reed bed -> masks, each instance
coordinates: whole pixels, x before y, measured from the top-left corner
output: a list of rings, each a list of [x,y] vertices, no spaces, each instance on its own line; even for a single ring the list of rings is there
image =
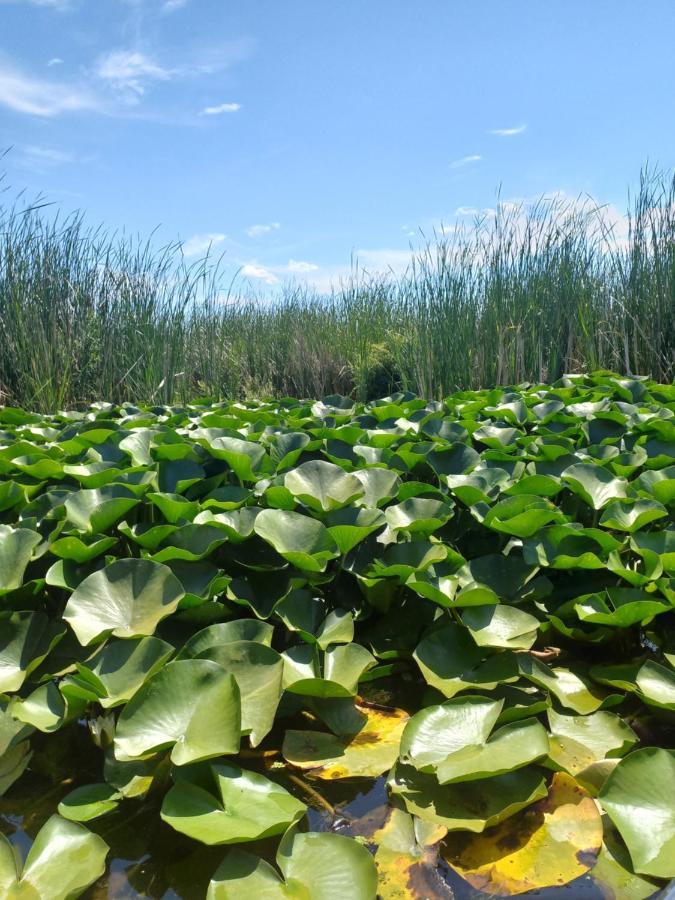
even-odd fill
[[[0,203],[0,402],[47,412],[96,400],[171,403],[199,398],[350,395],[362,400],[404,389],[435,399],[457,389],[553,380],[565,372],[607,369],[628,374],[646,374],[663,383],[675,377],[675,177],[645,170],[629,203],[627,227],[619,233],[607,210],[584,200],[543,199],[533,204],[504,204],[467,226],[439,233],[413,255],[409,269],[402,275],[369,274],[354,264],[351,275],[325,295],[300,284],[286,284],[271,296],[260,296],[243,283],[228,284],[218,260],[208,258],[188,266],[177,243],[162,247],[89,227],[80,213],[63,219],[42,201]]]

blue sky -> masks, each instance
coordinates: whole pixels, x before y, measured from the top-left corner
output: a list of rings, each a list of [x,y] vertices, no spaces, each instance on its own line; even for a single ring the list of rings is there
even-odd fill
[[[419,232],[471,218],[472,210],[493,206],[498,186],[504,198],[529,198],[543,193],[588,194],[623,211],[627,192],[647,159],[668,168],[675,164],[675,67],[672,61],[675,5],[671,0],[425,0],[283,0],[0,0],[0,148],[12,147],[1,165],[12,188],[44,193],[66,210],[83,209],[90,222],[145,235],[158,226],[155,241],[183,240],[190,259],[212,244],[213,252],[225,252],[225,265],[264,289],[287,278],[307,279],[323,286],[347,270],[354,254],[370,269],[403,266]]]

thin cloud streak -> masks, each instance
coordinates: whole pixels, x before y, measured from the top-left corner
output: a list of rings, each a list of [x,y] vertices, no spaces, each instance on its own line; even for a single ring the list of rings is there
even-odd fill
[[[219,105],[206,107],[202,110],[201,115],[210,116],[216,116],[228,113],[235,113],[241,109],[241,104],[233,102],[231,103],[224,103]]]
[[[528,126],[524,124],[519,126],[509,128],[497,129],[490,130],[488,133],[496,136],[507,137],[514,136],[524,133]]]
[[[460,168],[473,163],[481,160],[483,156],[476,154],[472,155],[469,155],[456,160],[450,163],[450,168],[455,169]]]

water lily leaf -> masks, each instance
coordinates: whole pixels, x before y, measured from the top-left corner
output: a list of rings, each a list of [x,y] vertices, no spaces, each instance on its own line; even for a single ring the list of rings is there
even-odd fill
[[[542,528],[552,522],[560,521],[564,516],[552,502],[538,496],[526,494],[520,494],[515,496],[499,501],[486,512],[482,520],[483,525],[492,530],[523,538],[530,537],[535,534]],[[480,509],[480,505],[474,508],[477,513]]]
[[[161,811],[161,818],[178,831],[206,844],[228,844],[248,841],[279,834],[305,814],[306,805],[295,798],[279,785],[259,774],[241,769],[237,766],[223,763],[192,766],[175,772],[176,782],[165,796]]]
[[[354,697],[360,679],[365,672],[376,664],[375,658],[361,645],[354,643],[329,647],[325,652],[323,659],[323,678],[319,673],[318,659],[314,648],[308,644],[291,648],[283,653],[284,661],[284,689],[292,693],[307,696],[323,698]]]
[[[413,497],[396,504],[387,507],[384,514],[387,524],[392,531],[405,531],[412,534],[428,535],[442,526],[452,516],[453,506],[446,501]]]
[[[271,462],[262,446],[256,442],[230,437],[217,437],[210,441],[203,442],[211,456],[226,461],[241,482],[256,482],[259,473],[268,468],[264,463]]]
[[[585,716],[574,716],[564,715],[550,708],[547,713],[551,732],[549,743],[549,757],[555,765],[573,776],[578,776],[583,780],[582,773],[592,765],[607,758],[623,757],[637,742],[637,736],[630,726],[615,714],[605,711],[598,711]]]
[[[468,882],[485,893],[496,896],[508,896],[568,883],[592,869],[600,850],[603,832],[600,814],[592,798],[567,774],[556,774],[547,798],[487,832],[462,838],[453,835],[446,844],[444,855],[456,871]]]
[[[653,661],[649,660],[643,664],[636,675],[636,683],[642,698],[651,705],[666,709],[675,710],[675,673],[672,669],[664,667]]]
[[[445,827],[450,831],[461,830],[480,832],[499,823],[546,796],[546,784],[540,773],[533,768],[524,768],[505,774],[480,780],[440,785],[436,777],[399,762],[394,768],[388,780],[388,787],[393,794],[400,797],[409,812],[423,819]]]
[[[225,754],[238,753],[241,733],[241,716],[239,690],[234,676],[225,672],[220,665],[205,659],[188,659],[171,662],[145,682],[123,709],[120,715],[115,736],[115,757],[121,761],[132,760],[152,754],[172,746],[171,759],[177,766]]]
[[[63,625],[52,622],[43,612],[0,612],[0,692],[18,691],[31,672],[37,668],[61,639],[65,633]]]
[[[268,543],[285,559],[298,568],[313,572],[323,572],[328,562],[339,555],[339,548],[327,529],[321,522],[296,512],[276,509],[265,509],[258,515],[254,527],[257,534]]]
[[[451,698],[470,684],[469,674],[480,661],[482,656],[481,652],[465,628],[454,624],[449,624],[433,632],[420,641],[413,655],[427,683],[436,688],[446,697]]]
[[[372,577],[383,578],[398,578],[402,583],[407,581],[412,575],[423,571],[435,563],[444,562],[448,554],[448,550],[443,544],[424,541],[414,541],[405,543],[389,545],[380,558],[374,560],[367,574]]]
[[[98,702],[105,708],[115,707],[128,701],[146,680],[158,671],[173,655],[174,647],[154,636],[147,636],[138,639],[116,640],[110,641],[84,664],[76,664],[79,673],[89,681],[96,692]]]
[[[483,605],[467,607],[462,614],[462,620],[469,630],[477,645],[481,646],[527,650],[535,643],[540,622],[535,617],[514,606],[498,605]]]
[[[498,496],[500,492],[510,480],[510,476],[504,469],[494,468],[479,468],[467,475],[446,475],[446,481],[452,494],[467,506],[471,507],[478,503],[488,504]]]
[[[178,526],[171,524],[158,524],[143,522],[135,524],[130,526],[125,520],[118,525],[118,530],[129,540],[147,550],[152,551],[157,550],[158,546],[177,530]]]
[[[532,656],[525,654],[519,654],[518,661],[519,670],[523,676],[541,688],[549,691],[564,706],[582,715],[586,715],[597,710],[603,704],[603,698],[593,689],[587,680],[569,669],[561,667],[549,667]]]
[[[485,743],[500,713],[503,703],[476,696],[468,696],[463,698],[456,698],[440,705],[428,706],[415,714],[408,723],[402,736],[400,755],[403,762],[413,765],[422,771],[432,771],[449,756],[467,747],[475,749]]]
[[[189,524],[175,529],[164,541],[164,545],[154,553],[151,558],[158,563],[162,563],[174,560],[196,561],[201,560],[212,554],[228,539],[221,529],[215,526],[206,524]]]
[[[12,715],[17,719],[43,732],[48,733],[59,730],[64,724],[81,716],[90,697],[67,696],[65,692],[67,682],[64,679],[58,687],[53,680],[38,687],[23,700],[16,699],[11,709]]]
[[[640,500],[626,500],[613,502],[606,507],[598,523],[604,527],[631,533],[640,529],[651,522],[667,516],[668,512],[662,504],[652,500],[642,499]]]
[[[116,636],[125,638],[152,634],[160,621],[175,611],[185,593],[179,581],[167,566],[148,560],[122,559],[88,576],[71,595],[62,616],[71,625],[81,644],[86,645],[111,632]]]
[[[240,851],[230,851],[222,862],[209,885],[207,900],[238,900],[243,897],[255,896],[261,900],[343,900],[348,897],[352,900],[375,900],[377,892],[377,870],[372,856],[366,848],[351,838],[331,833],[298,833],[292,829],[283,839],[277,854],[277,863],[284,877],[285,882],[269,863]]]
[[[594,509],[598,510],[603,508],[612,500],[626,498],[627,479],[613,476],[606,468],[590,463],[580,463],[571,466],[563,472],[562,479],[564,483]]]
[[[574,523],[548,526],[537,535],[523,541],[523,557],[528,564],[535,566],[546,566],[556,569],[601,569],[605,567],[609,554],[620,549],[623,544],[601,529],[579,527]]]
[[[420,842],[415,829],[415,822],[421,822],[400,809],[391,808],[383,826],[375,832],[370,840],[377,845],[375,860],[378,872],[378,896],[383,900],[423,900],[432,897],[436,900],[452,900],[454,895],[438,869],[438,847],[434,844]]]
[[[98,489],[83,489],[69,494],[65,501],[65,505],[68,521],[82,533],[93,535],[102,534],[119,521],[132,509],[140,503],[140,499],[127,487],[119,485],[107,485]]]
[[[236,641],[254,641],[267,646],[271,646],[274,630],[274,625],[255,619],[237,619],[212,625],[199,631],[188,639],[181,649],[177,658],[193,658],[213,648]]]
[[[658,748],[644,748],[634,751],[620,761],[605,783],[598,799],[620,833],[628,849],[636,873],[659,878],[675,877],[675,752]]]
[[[41,543],[42,538],[38,533],[26,528],[13,528],[8,525],[0,525],[0,596],[21,587],[25,571],[37,546]]]
[[[470,470],[475,468],[480,459],[480,455],[471,447],[461,442],[455,442],[446,448],[439,450],[433,450],[426,455],[426,461],[439,477],[444,476],[463,474]]]
[[[522,719],[502,726],[493,732],[488,741],[483,746],[465,747],[450,755],[436,766],[437,779],[442,784],[486,778],[519,769],[542,758],[548,753],[549,743],[545,728],[535,719]]]
[[[5,896],[21,898],[48,898],[52,900],[68,900],[79,896],[85,889],[102,875],[105,869],[105,861],[109,848],[102,838],[88,831],[84,826],[66,820],[58,815],[52,815],[40,829],[30,849],[22,868],[15,856],[10,843],[4,835],[0,835],[0,885]]]
[[[287,762],[296,767],[307,770],[312,776],[329,780],[354,777],[376,777],[389,770],[398,757],[401,736],[410,716],[401,709],[374,706],[356,701],[356,710],[364,716],[360,730],[353,734],[339,736],[324,732],[287,730],[283,742],[282,753]]]
[[[346,506],[364,494],[364,487],[361,481],[354,475],[346,472],[339,466],[323,460],[312,460],[299,466],[286,474],[284,478],[284,486],[304,505],[317,512],[326,512]]]
[[[672,606],[664,600],[636,589],[624,588],[609,588],[600,593],[590,594],[577,598],[574,604],[574,609],[580,620],[594,624],[625,628],[638,623],[647,624],[657,615],[672,610]]]
[[[0,797],[2,797],[6,792],[21,776],[25,772],[32,757],[31,745],[29,740],[24,740],[13,744],[0,755]]]
[[[86,542],[76,536],[72,535],[59,538],[49,544],[49,552],[58,557],[73,561],[79,565],[89,562],[104,553],[117,543],[117,539],[113,537],[105,537],[98,540]]]
[[[603,845],[596,863],[592,871],[592,879],[608,897],[624,900],[646,900],[656,895],[660,885],[656,881],[637,875],[633,872],[630,856],[607,816],[603,816]]]
[[[181,494],[157,492],[151,492],[147,494],[147,499],[157,507],[169,524],[176,525],[184,520],[191,521],[199,511],[199,502],[189,500]]]
[[[90,821],[116,809],[122,796],[123,795],[110,785],[105,783],[81,786],[75,789],[65,796],[58,805],[58,812],[65,819],[78,822]]]
[[[369,535],[382,528],[385,524],[384,514],[380,510],[363,507],[346,507],[330,512],[324,517],[324,521],[334,541],[343,555],[349,552]]]
[[[270,647],[253,641],[240,640],[202,650],[199,654],[198,658],[211,660],[222,666],[224,670],[234,676],[239,687],[241,707],[241,734],[250,734],[251,746],[256,747],[272,728],[282,692],[283,662],[282,657]]]

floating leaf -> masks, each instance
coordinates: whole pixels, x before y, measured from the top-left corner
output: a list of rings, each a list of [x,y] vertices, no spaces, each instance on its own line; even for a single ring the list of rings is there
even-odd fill
[[[444,854],[454,869],[467,881],[482,892],[496,896],[510,896],[534,890],[566,884],[590,870],[596,861],[601,846],[603,830],[599,811],[590,796],[568,775],[558,774],[554,778],[547,798],[487,832],[464,839],[453,836],[447,841]]]
[[[255,840],[281,833],[305,813],[306,806],[287,792],[284,788],[263,776],[229,764],[204,764],[176,770],[176,782],[166,795],[162,805],[161,816],[169,825],[192,838],[207,844],[227,844]]]
[[[58,806],[59,815],[72,821],[81,822],[92,820],[116,809],[122,795],[108,784],[103,783],[83,786],[75,789],[65,796]]]
[[[15,529],[10,526],[0,524],[0,596],[12,590],[19,588],[22,584],[25,571],[37,546],[41,541],[40,535],[34,531],[24,528]]]
[[[102,838],[90,832],[83,826],[66,820],[54,814],[40,829],[28,853],[23,868],[19,863],[9,842],[4,834],[0,835],[0,887],[6,897],[29,898],[48,898],[52,900],[69,900],[78,896],[104,873],[108,846]]]
[[[307,770],[313,776],[328,780],[353,777],[376,777],[389,770],[398,757],[400,739],[409,717],[407,713],[399,709],[372,706],[356,701],[356,710],[365,716],[361,729],[355,734],[337,736],[326,732],[286,730],[282,750],[285,759],[293,766]]]
[[[312,572],[323,572],[329,560],[339,555],[339,548],[324,525],[316,520],[292,511],[267,509],[260,513],[255,522],[255,531],[281,555],[294,566]]]
[[[239,691],[235,678],[211,660],[187,659],[170,663],[145,682],[123,709],[119,717],[115,739],[115,756],[119,761],[131,760],[146,756],[172,746],[171,759],[177,766],[225,754],[238,753],[241,733],[241,717]]]
[[[366,848],[351,838],[330,833],[296,833],[292,830],[282,841],[277,854],[277,863],[284,877],[285,883],[269,863],[240,851],[229,851],[208,885],[207,900],[236,900],[243,897],[256,897],[262,900],[345,900],[375,900],[377,892],[377,870],[372,856]]]
[[[603,786],[598,799],[620,833],[629,851],[635,872],[659,878],[675,878],[675,753],[661,748],[644,748],[632,752],[618,764]]]
[[[81,644],[87,645],[111,631],[115,636],[124,638],[153,634],[158,623],[177,609],[179,603],[185,593],[179,581],[167,566],[148,560],[122,559],[88,576],[71,595],[62,616],[72,627]]]

